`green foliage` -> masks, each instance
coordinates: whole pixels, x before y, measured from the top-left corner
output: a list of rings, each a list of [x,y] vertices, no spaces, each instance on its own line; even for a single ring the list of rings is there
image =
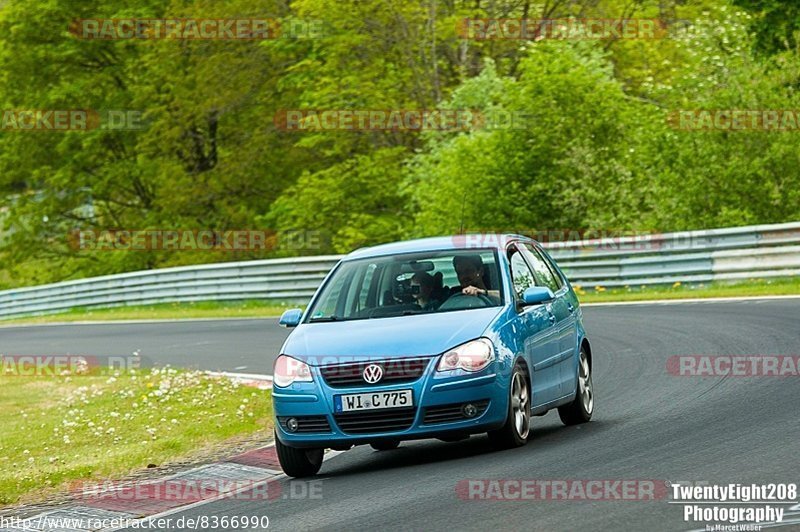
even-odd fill
[[[797,50],[800,39],[800,5],[793,1],[779,0],[735,0],[734,4],[755,13],[755,19],[752,24],[752,29],[756,37],[756,47],[761,53],[771,54],[788,50]]]
[[[653,218],[655,226],[671,229],[772,223],[800,219],[800,160],[797,131],[676,131],[664,129],[650,139],[648,159],[653,159],[659,202]],[[738,14],[718,14],[716,18],[698,22],[695,36],[681,43],[686,55],[698,67],[665,90],[654,91],[654,97],[664,102],[671,109],[718,109],[773,110],[798,109],[800,102],[797,86],[800,63],[797,56],[789,54],[758,61],[749,54],[753,40],[746,30],[749,17]]]
[[[497,79],[492,65],[455,95],[453,105],[479,98],[488,104],[486,111],[501,109],[519,117],[517,129],[498,128],[460,134],[445,141],[434,140],[436,147],[418,157],[411,178],[412,197],[418,206],[416,224],[420,231],[445,233],[458,231],[462,208],[464,228],[472,230],[521,231],[552,229],[630,226],[641,209],[633,209],[641,200],[646,182],[635,183],[627,162],[633,155],[627,138],[635,136],[642,118],[612,76],[610,66],[598,50],[579,45],[565,47],[560,43],[542,42],[529,47],[527,56],[520,62],[518,78]]]
[[[0,99],[3,109],[113,109],[142,111],[144,128],[132,131],[0,132],[0,259],[0,286],[17,286],[178,264],[337,252],[405,237],[450,233],[460,230],[637,229],[668,230],[795,220],[800,217],[800,166],[797,132],[680,131],[667,124],[668,113],[684,109],[799,109],[800,67],[797,44],[798,8],[794,3],[762,0],[569,0],[565,2],[396,0],[137,0],[8,0],[0,10]],[[66,235],[74,229],[263,229],[320,232],[321,248],[297,250],[282,244],[268,252],[85,252],[68,248]],[[286,37],[267,41],[79,40],[67,30],[74,18],[279,18],[287,28],[292,21],[319,23],[321,34],[306,38]],[[440,108],[512,113],[520,127],[451,132],[367,131],[279,131],[272,122],[277,111],[295,109],[436,109]],[[464,40],[456,32],[463,18],[658,18],[668,26],[665,38],[645,40],[558,41]]]
[[[360,155],[315,173],[304,173],[284,195],[275,202],[267,219],[280,232],[303,231],[314,231],[319,233],[326,248],[336,252],[343,253],[368,244],[396,240],[401,234],[401,229],[404,225],[403,206],[398,193],[398,177],[401,173],[405,154],[403,148],[385,148],[368,155]]]

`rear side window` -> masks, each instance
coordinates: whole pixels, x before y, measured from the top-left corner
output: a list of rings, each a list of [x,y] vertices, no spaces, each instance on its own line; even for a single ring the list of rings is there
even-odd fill
[[[510,252],[509,261],[513,285],[515,294],[518,300],[522,300],[522,295],[525,290],[537,284],[533,273],[521,253],[517,248],[513,248]]]
[[[546,260],[535,247],[529,244],[523,244],[527,257],[533,267],[536,284],[540,286],[545,286],[551,289],[554,293],[561,289],[562,285],[560,278],[551,268]]]

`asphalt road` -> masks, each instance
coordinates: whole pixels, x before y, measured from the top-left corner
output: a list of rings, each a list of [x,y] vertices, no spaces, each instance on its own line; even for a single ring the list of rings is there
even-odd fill
[[[434,441],[405,443],[396,451],[378,452],[362,446],[327,460],[316,480],[321,496],[304,497],[311,483],[282,480],[284,496],[273,501],[249,500],[247,494],[184,510],[171,518],[209,516],[269,516],[271,530],[485,530],[677,530],[704,529],[704,522],[685,523],[681,504],[670,504],[669,497],[642,501],[492,501],[464,499],[457,494],[456,486],[465,479],[633,480],[759,484],[800,482],[800,377],[682,377],[670,375],[665,366],[670,355],[736,355],[769,354],[797,355],[800,351],[800,299],[787,300],[689,303],[666,305],[591,307],[584,310],[586,327],[593,345],[597,409],[592,423],[576,427],[563,427],[555,413],[534,419],[534,432],[527,446],[509,451],[493,452],[484,436],[450,444]],[[285,334],[271,319],[146,325],[81,326],[58,328],[0,329],[0,353],[82,352],[112,350],[121,354],[136,349],[158,361],[214,369],[233,369],[245,365],[249,371],[267,371]],[[799,522],[783,529],[800,529],[800,514],[784,518]]]
[[[128,357],[137,352],[143,366],[170,364],[177,367],[224,371],[271,374],[273,361],[289,331],[277,325],[277,319],[237,319],[233,320],[209,320],[139,323],[73,324],[45,326],[13,327],[0,327],[0,354],[9,356],[14,355],[81,355],[99,357]]]

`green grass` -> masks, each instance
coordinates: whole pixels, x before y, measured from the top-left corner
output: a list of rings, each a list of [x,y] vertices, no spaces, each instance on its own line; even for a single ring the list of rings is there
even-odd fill
[[[617,302],[651,300],[667,300],[697,298],[741,297],[779,295],[800,295],[800,278],[777,278],[775,279],[754,279],[733,283],[687,284],[677,283],[671,286],[653,287],[645,287],[633,285],[627,287],[606,289],[601,286],[574,286],[582,303]]]
[[[151,464],[159,465],[201,458],[234,443],[271,434],[271,392],[239,385],[227,379],[210,377],[202,373],[163,368],[102,375],[43,376],[31,377],[0,375],[0,505],[38,501],[53,493],[66,490],[70,483],[85,481],[94,482],[121,477],[146,468]]]
[[[278,317],[286,309],[301,306],[296,304],[255,301],[240,302],[219,302],[175,303],[145,306],[120,307],[94,310],[74,309],[64,313],[43,316],[0,321],[0,327],[4,324],[28,324],[62,322],[152,319],[242,318],[257,318]],[[581,301],[587,303],[636,301],[647,300],[779,295],[800,295],[800,278],[777,278],[773,279],[753,279],[732,283],[689,284],[655,287],[630,286],[621,288],[605,288],[601,286],[574,285]]]

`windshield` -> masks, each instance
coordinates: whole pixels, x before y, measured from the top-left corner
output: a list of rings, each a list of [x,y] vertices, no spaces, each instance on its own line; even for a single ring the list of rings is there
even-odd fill
[[[329,279],[308,315],[307,322],[338,321],[399,316],[501,306],[504,302],[496,252],[492,250],[471,249],[441,251],[385,256],[343,262]]]

